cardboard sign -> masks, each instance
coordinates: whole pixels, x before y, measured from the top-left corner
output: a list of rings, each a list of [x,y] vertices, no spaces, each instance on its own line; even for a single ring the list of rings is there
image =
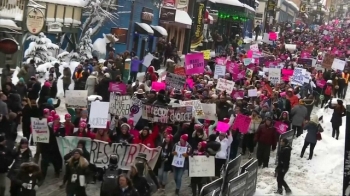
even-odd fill
[[[47,122],[47,118],[46,120],[45,118],[40,120],[39,118],[31,118],[31,124],[32,132],[33,142],[45,143],[49,143],[50,135],[50,133]]]
[[[110,96],[109,109],[109,113],[112,114],[120,116],[129,116],[130,112],[131,102],[131,97],[128,95],[118,95],[114,93],[111,93]]]
[[[67,107],[74,108],[86,108],[87,106],[87,99],[88,91],[86,90],[66,90],[65,97],[66,102],[67,106]]]
[[[171,87],[178,90],[183,90],[184,88],[184,86],[186,82],[186,77],[184,76],[174,74],[170,73],[167,73],[166,76],[165,83],[167,87]]]
[[[235,83],[235,82],[221,78],[219,78],[218,81],[216,88],[218,90],[222,91],[226,91],[226,93],[231,94],[233,90]]]
[[[215,160],[214,156],[208,156],[210,157],[204,156],[192,156],[194,157],[189,157],[189,177],[211,177],[215,176]]]
[[[331,69],[332,67],[333,62],[335,58],[335,56],[331,54],[326,53],[323,58],[322,64],[321,64],[323,68],[327,69]]]

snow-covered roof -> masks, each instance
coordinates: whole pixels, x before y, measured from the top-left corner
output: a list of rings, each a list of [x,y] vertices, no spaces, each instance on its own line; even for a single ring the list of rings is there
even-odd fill
[[[34,0],[38,2],[43,2],[55,4],[66,5],[80,7],[85,7],[87,5],[88,1],[86,0]]]
[[[15,22],[13,20],[7,19],[0,19],[0,27],[5,27],[16,30],[20,30],[21,28],[17,26]]]
[[[8,18],[13,19],[17,21],[22,21],[23,15],[23,10],[18,7],[13,8],[9,9],[8,10],[5,6],[4,8],[0,9],[0,18]]]
[[[239,7],[244,7],[244,4],[240,2],[237,0],[216,0],[216,3],[228,5],[231,5]]]
[[[255,12],[255,9],[246,4],[244,4],[244,7],[254,12]]]
[[[155,26],[151,25],[151,27],[157,31],[162,35],[164,36],[168,36],[168,34],[165,28],[164,28],[160,26]]]
[[[291,6],[298,11],[299,11],[299,6],[294,3],[294,2],[290,0],[286,0],[283,2],[285,2]]]
[[[175,22],[187,25],[192,25],[192,20],[188,14],[188,13],[182,10],[178,10],[177,8],[175,16]]]
[[[154,34],[154,32],[150,26],[148,24],[144,23],[135,22],[138,26],[139,24],[139,26],[150,34]]]

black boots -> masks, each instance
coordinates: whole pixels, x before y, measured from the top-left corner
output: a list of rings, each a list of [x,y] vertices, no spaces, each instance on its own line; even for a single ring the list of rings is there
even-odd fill
[[[290,194],[292,192],[290,188],[288,187],[289,188],[285,188],[285,190],[286,194]]]
[[[282,189],[278,189],[273,193],[283,195],[283,190]]]

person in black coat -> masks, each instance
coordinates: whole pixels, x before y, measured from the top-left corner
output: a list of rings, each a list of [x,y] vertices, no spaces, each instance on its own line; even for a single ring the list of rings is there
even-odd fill
[[[28,98],[24,98],[23,97],[22,102],[23,107],[21,115],[22,117],[22,128],[23,136],[27,138],[29,140],[31,130],[30,129],[31,119],[32,115],[31,113],[32,109],[31,107],[30,100]]]
[[[140,196],[138,192],[134,187],[131,180],[124,174],[122,174],[118,177],[117,182],[118,180],[118,185],[113,192],[113,195],[111,196]]]
[[[339,131],[340,127],[342,124],[342,117],[346,115],[346,110],[343,104],[343,101],[339,99],[338,98],[337,103],[334,107],[332,104],[332,98],[329,103],[329,108],[334,110],[332,116],[331,120],[332,126],[332,135],[333,139],[335,137],[338,141],[339,135]]]
[[[45,82],[41,89],[40,94],[39,92],[39,97],[38,104],[40,105],[46,103],[48,99],[50,94],[50,90],[51,84],[49,82]]]
[[[55,105],[52,98],[48,98],[46,102],[47,103],[42,103],[40,106],[40,111],[43,112],[43,110],[46,108],[50,110],[50,111],[54,110],[60,106],[61,100],[59,99],[57,99],[57,103]],[[41,116],[43,116],[43,113],[42,114],[41,112]]]
[[[49,78],[48,82],[52,83],[51,84],[50,93],[49,92],[49,97],[54,98],[56,98],[57,92],[58,91],[57,86],[57,79],[54,79],[53,74],[49,74]]]
[[[38,189],[42,184],[42,178],[39,166],[36,164],[32,162],[29,162],[21,164],[19,173],[18,174],[15,181],[21,187],[19,196],[36,196],[36,192]]]
[[[102,97],[102,101],[107,102],[109,101],[110,93],[108,89],[109,89],[109,83],[111,82],[110,75],[109,73],[105,73],[104,76],[104,77],[100,82],[97,87],[96,93],[100,96]]]
[[[173,135],[169,134],[168,134],[164,140],[161,146],[162,147],[162,151],[160,155],[158,160],[157,165],[159,164],[158,174],[159,184],[161,189],[164,190],[167,183],[168,173],[168,172],[172,170],[172,163],[173,157],[172,153],[173,145]]]
[[[278,155],[278,164],[275,170],[277,177],[278,190],[274,193],[282,194],[283,192],[282,186],[283,188],[284,186],[286,193],[291,193],[291,190],[288,185],[285,181],[284,178],[289,168],[290,162],[291,152],[292,148],[290,147],[288,139],[284,138],[280,140],[281,149]]]
[[[34,76],[32,76],[29,83],[27,85],[28,94],[28,98],[31,100],[35,100],[36,101],[39,96],[39,92],[41,91],[41,83],[38,81],[37,80]]]
[[[8,168],[12,162],[11,151],[6,143],[5,136],[4,134],[0,134],[0,183],[0,195],[3,196],[5,195],[6,183],[6,173],[8,170]]]
[[[11,184],[10,189],[11,196],[18,196],[20,192],[21,187],[22,186],[17,183],[16,182],[18,173],[19,173],[21,164],[23,163],[30,162],[32,159],[32,153],[30,149],[29,148],[28,140],[26,138],[22,138],[19,144],[19,146],[14,148],[11,155],[14,160],[14,162],[11,167],[7,175],[7,177],[11,180]]]
[[[119,175],[123,173],[123,170],[119,168],[118,169],[119,158],[117,154],[112,154],[110,157],[110,159],[108,167],[105,172],[103,178],[103,182],[101,183],[100,194],[102,196],[111,196],[113,195],[113,191],[118,184],[118,182],[114,179],[117,179]]]
[[[146,178],[144,177],[142,173],[139,173],[137,167],[133,165],[132,167],[131,165],[130,175],[132,182],[135,188],[138,192],[140,196],[150,196],[151,194],[150,186],[149,185]],[[140,164],[144,165],[141,163],[137,163],[135,164]]]

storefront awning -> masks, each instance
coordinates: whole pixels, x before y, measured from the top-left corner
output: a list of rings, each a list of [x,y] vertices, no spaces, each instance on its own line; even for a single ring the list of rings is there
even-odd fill
[[[175,22],[178,23],[187,25],[191,26],[192,24],[192,20],[190,16],[189,16],[187,12],[180,10],[176,10],[175,18]]]
[[[215,3],[221,4],[230,5],[238,7],[244,7],[244,4],[237,0],[216,0]]]
[[[154,33],[154,32],[150,26],[148,24],[144,23],[135,22],[135,26],[134,31],[138,33],[139,34],[149,35],[153,35]]]
[[[167,31],[166,30],[166,29],[161,26],[155,26],[151,25],[149,26],[153,29],[154,33],[154,36],[159,37],[167,37],[168,35]]]

